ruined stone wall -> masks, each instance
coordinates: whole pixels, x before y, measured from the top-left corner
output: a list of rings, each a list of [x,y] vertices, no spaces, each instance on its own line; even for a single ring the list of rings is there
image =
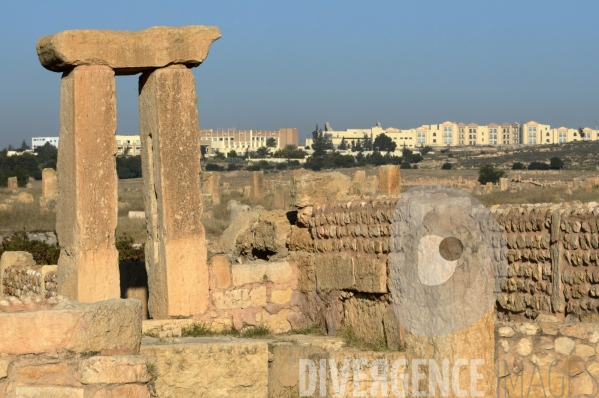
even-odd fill
[[[501,206],[492,210],[499,223],[503,227],[508,249],[508,262],[507,277],[497,303],[498,315],[499,320],[524,320],[528,319],[570,321],[597,321],[599,317],[599,249],[598,229],[599,215],[599,206],[595,201],[587,204],[576,203],[559,205],[543,205]]]
[[[56,265],[46,265],[42,266],[32,265],[13,265],[5,269],[2,276],[3,294],[6,296],[12,296],[21,298],[33,296],[40,296],[44,298],[57,297]]]

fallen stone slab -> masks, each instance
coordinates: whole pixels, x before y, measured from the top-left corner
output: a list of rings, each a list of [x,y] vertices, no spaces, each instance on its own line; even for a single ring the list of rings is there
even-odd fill
[[[64,72],[81,65],[104,65],[114,69],[116,74],[123,75],[139,73],[146,70],[159,68],[174,64],[181,64],[191,67],[197,66],[207,57],[210,44],[222,36],[218,27],[198,26],[170,27],[161,26],[138,31],[90,30],[69,30],[46,36],[39,39],[37,45],[38,56],[41,63],[46,69],[57,72]]]

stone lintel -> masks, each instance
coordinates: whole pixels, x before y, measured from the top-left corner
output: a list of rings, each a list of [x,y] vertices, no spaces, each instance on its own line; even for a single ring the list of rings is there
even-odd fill
[[[160,26],[137,31],[93,30],[69,30],[42,37],[38,40],[37,49],[39,60],[44,67],[54,72],[64,72],[81,65],[104,65],[114,69],[116,74],[120,75],[135,74],[147,70],[159,68],[174,64],[181,64],[191,67],[197,66],[207,57],[210,44],[222,36],[218,27],[194,26],[172,27]]]

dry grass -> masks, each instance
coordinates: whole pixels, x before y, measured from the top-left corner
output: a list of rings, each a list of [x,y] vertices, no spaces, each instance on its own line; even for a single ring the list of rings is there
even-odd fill
[[[567,194],[565,188],[539,187],[536,187],[514,192],[507,191],[499,192],[493,192],[489,194],[479,195],[474,195],[480,202],[487,206],[498,204],[518,204],[541,203],[554,203],[578,201],[585,202],[597,201],[599,198],[599,187],[595,187],[592,191],[588,192],[583,189],[573,189],[571,194]]]
[[[5,234],[16,232],[42,232],[55,231],[56,225],[56,215],[52,212],[42,212],[39,205],[39,198],[41,195],[41,182],[34,181],[31,188],[19,188],[14,192],[5,188],[0,189],[0,203],[6,203],[6,200],[12,200],[10,211],[0,211],[0,233]],[[28,192],[32,194],[34,199],[33,203],[20,203],[15,199],[19,192]]]

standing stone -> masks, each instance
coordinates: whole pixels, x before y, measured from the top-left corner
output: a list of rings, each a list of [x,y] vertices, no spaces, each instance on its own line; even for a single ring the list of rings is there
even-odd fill
[[[9,189],[17,189],[18,187],[18,182],[17,177],[9,177],[7,183],[8,190]]]
[[[500,191],[507,191],[509,188],[509,179],[507,178],[501,178],[500,177],[499,182]]]
[[[274,208],[276,209],[287,210],[290,200],[289,195],[290,190],[288,185],[282,184],[276,184],[274,188]]]
[[[55,170],[51,168],[45,168],[42,172],[42,197],[55,197],[57,194],[58,185],[57,187],[57,174]]]
[[[217,172],[204,173],[202,189],[202,194],[210,194],[212,198],[212,204],[220,204],[220,179],[221,175]]]
[[[263,171],[254,171],[251,176],[250,195],[250,199],[255,201],[258,200],[262,200],[264,197],[264,175]]]
[[[148,235],[146,249],[146,266],[148,271],[149,297],[148,307],[152,318],[159,319],[204,313],[208,305],[209,279],[204,229],[201,222],[202,202],[200,187],[200,146],[197,101],[194,78],[190,69],[180,65],[175,65],[145,73],[140,78],[140,133],[142,141],[142,164]]]
[[[242,190],[243,197],[246,198],[250,198],[251,190],[251,186],[244,186]]]
[[[61,245],[61,252],[58,264],[58,293],[70,299],[85,302],[94,302],[120,297],[118,255],[115,245],[115,231],[117,224],[117,191],[118,183],[115,160],[117,149],[115,137],[116,129],[116,92],[114,71],[107,66],[79,66],[69,72],[65,72],[62,78],[60,104],[60,141],[57,168],[61,177],[58,183],[57,224],[57,235]]]
[[[359,170],[354,173],[353,180],[351,181],[356,182],[364,182],[366,179],[366,174],[364,170]]]
[[[379,177],[380,193],[383,195],[396,196],[400,196],[401,180],[400,171],[399,166],[395,165],[385,165],[379,167]]]

